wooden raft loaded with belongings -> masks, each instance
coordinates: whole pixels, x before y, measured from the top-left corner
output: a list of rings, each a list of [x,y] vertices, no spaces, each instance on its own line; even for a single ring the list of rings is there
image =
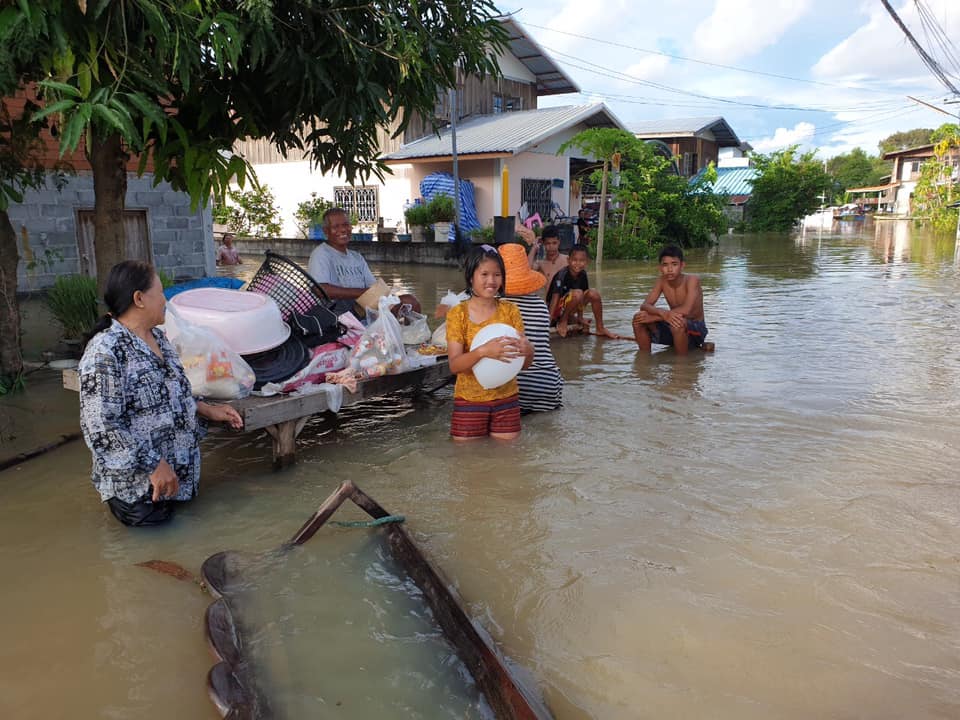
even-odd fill
[[[273,467],[279,469],[294,464],[296,457],[296,440],[308,420],[313,416],[330,411],[326,393],[304,395],[278,395],[270,397],[250,396],[239,400],[225,401],[237,410],[244,422],[243,432],[266,430],[272,440]],[[320,285],[294,261],[268,250],[264,262],[248,285],[247,290],[268,295],[276,301],[285,320],[294,312],[305,312],[318,302],[329,301]],[[355,393],[344,387],[341,407],[355,404],[368,399],[390,395],[404,391],[433,391],[447,384],[452,378],[446,358],[437,358],[436,364],[393,375],[388,375],[358,381]],[[63,371],[63,387],[69,390],[79,391],[79,378],[76,368]]]
[[[386,534],[391,554],[419,588],[441,630],[471,674],[496,718],[506,720],[549,720],[553,716],[540,698],[520,683],[483,631],[466,614],[451,584],[440,575],[399,523],[390,523],[379,528]],[[251,557],[231,550],[211,555],[202,565],[201,574],[208,590],[217,599],[207,609],[205,619],[207,639],[218,661],[208,673],[208,692],[221,715],[229,720],[250,720],[272,717],[270,698],[266,696],[245,653],[244,639],[235,622],[231,608],[232,597],[244,583],[244,569],[251,561]],[[325,500],[315,513],[288,542],[275,551],[270,557],[289,552],[308,541],[347,499],[351,501],[376,520],[391,517],[388,512],[352,482],[347,481]]]

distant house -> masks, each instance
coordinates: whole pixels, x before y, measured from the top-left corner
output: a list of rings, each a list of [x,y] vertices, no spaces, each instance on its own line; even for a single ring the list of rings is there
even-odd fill
[[[884,154],[883,159],[893,161],[890,183],[874,188],[859,188],[848,191],[852,193],[863,193],[868,196],[878,192],[878,202],[899,215],[908,216],[912,214],[912,197],[920,176],[921,167],[924,162],[934,157],[933,143],[908,149]],[[954,180],[960,173],[960,150],[951,153]]]
[[[45,132],[41,138],[44,144],[42,164],[53,172],[59,166],[67,164],[76,174],[66,176],[66,186],[58,192],[50,178],[45,188],[26,192],[22,203],[11,204],[8,213],[17,235],[20,258],[18,269],[18,287],[26,292],[49,287],[58,276],[68,274],[96,275],[93,214],[94,198],[92,169],[83,151],[83,146],[70,156],[60,160],[57,139]],[[198,277],[215,272],[215,262],[210,208],[193,210],[189,196],[173,190],[165,181],[154,188],[153,176],[148,172],[142,177],[135,176],[139,158],[134,157],[127,164],[128,183],[124,221],[126,233],[126,257],[146,260],[175,277]],[[1,99],[13,117],[23,114],[27,96],[20,95]]]
[[[718,164],[721,150],[725,148],[734,148],[741,151],[743,144],[729,125],[721,116],[655,120],[633,124],[630,129],[638,138],[646,140],[662,148],[665,155],[676,159],[679,174],[684,177],[692,177],[712,163]]]
[[[727,205],[724,209],[725,215],[734,223],[743,221],[745,213],[745,208],[752,194],[752,181],[760,174],[756,168],[748,166],[742,167],[716,167],[717,180],[709,184],[713,192],[727,196]],[[701,179],[706,171],[706,167],[692,178],[691,182]]]
[[[400,137],[392,138],[396,126],[380,131],[380,151],[394,172],[383,181],[351,186],[343,176],[333,173],[324,175],[311,171],[308,159],[284,158],[266,141],[244,141],[233,148],[253,165],[260,182],[270,187],[283,213],[283,235],[294,236],[297,231],[292,217],[297,205],[314,192],[355,214],[361,224],[395,227],[403,223],[403,207],[420,196],[419,181],[429,172],[452,170],[452,151],[450,137],[451,111],[456,113],[459,173],[461,178],[474,181],[479,221],[485,223],[502,210],[493,200],[500,197],[500,170],[505,162],[509,168],[509,204],[513,213],[526,201],[532,213],[537,207],[548,211],[554,201],[566,212],[575,214],[579,200],[569,179],[592,160],[585,158],[558,158],[555,153],[560,144],[581,129],[594,126],[624,127],[602,104],[537,110],[539,96],[579,92],[579,88],[549,57],[515,20],[508,18],[502,21],[508,37],[507,49],[498,57],[502,78],[468,76],[462,80],[456,95],[456,108],[451,108],[449,92],[438,88],[436,107],[430,117],[415,117]]]
[[[502,170],[506,164],[509,171],[508,195],[511,215],[525,202],[530,214],[537,213],[546,218],[556,204],[567,214],[576,215],[580,199],[577,188],[570,180],[588,166],[594,164],[594,158],[584,158],[579,150],[570,150],[558,156],[560,146],[582,130],[593,127],[626,128],[603,104],[558,107],[482,116],[469,119],[457,128],[459,176],[474,183],[477,215],[482,225],[491,222],[493,217],[501,214]],[[387,163],[402,168],[412,194],[416,194],[421,180],[433,172],[450,172],[452,167],[451,130],[447,129],[438,137],[432,134],[384,156]]]

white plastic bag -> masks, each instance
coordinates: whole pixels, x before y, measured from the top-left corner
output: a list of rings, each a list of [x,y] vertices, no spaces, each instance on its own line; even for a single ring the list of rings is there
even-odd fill
[[[418,345],[428,342],[431,336],[426,316],[412,310],[412,307],[408,304],[403,304],[399,313],[399,318],[401,322],[401,331],[404,345]]]
[[[446,321],[444,321],[433,333],[430,341],[432,345],[440,347],[447,347],[446,328]]]
[[[390,310],[393,305],[399,304],[399,298],[393,294],[380,298],[378,308],[379,312],[377,320],[367,327],[363,335],[354,348],[349,366],[363,378],[370,378],[403,372],[407,369],[407,364],[401,326]]]
[[[176,349],[190,384],[193,395],[220,400],[240,399],[250,394],[256,381],[254,372],[242,357],[228,348],[224,340],[210,330],[187,320],[178,314],[169,304],[166,310],[174,316],[177,333],[171,341]]]

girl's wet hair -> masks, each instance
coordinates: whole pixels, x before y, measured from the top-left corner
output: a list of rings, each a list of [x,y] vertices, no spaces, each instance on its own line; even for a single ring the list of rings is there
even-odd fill
[[[464,274],[467,293],[472,295],[472,286],[473,276],[480,265],[485,260],[494,260],[500,267],[502,280],[500,288],[498,290],[498,296],[504,294],[504,286],[506,278],[506,272],[503,260],[496,248],[486,244],[475,247],[471,250],[467,256],[465,263],[465,270]]]
[[[108,314],[103,316],[92,329],[88,339],[109,327],[113,319],[121,317],[134,303],[133,297],[136,291],[146,292],[152,287],[156,277],[156,271],[153,265],[144,261],[132,260],[127,260],[113,266],[109,274],[104,295],[104,300],[108,310]]]

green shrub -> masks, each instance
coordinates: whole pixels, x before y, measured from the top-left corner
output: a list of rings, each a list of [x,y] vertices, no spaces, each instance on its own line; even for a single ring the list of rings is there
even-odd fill
[[[166,289],[176,284],[176,281],[174,276],[163,269],[157,268],[156,272],[159,278],[164,289]]]
[[[46,303],[51,313],[63,327],[65,337],[69,339],[79,339],[90,330],[98,318],[97,284],[95,279],[80,275],[59,276],[46,295]]]
[[[494,241],[494,225],[486,225],[471,231],[471,238],[474,243],[483,244],[492,244]]]
[[[294,217],[300,232],[306,238],[311,227],[321,225],[324,213],[334,206],[333,202],[326,200],[315,192],[312,192],[309,200],[299,203],[294,213]]]
[[[454,200],[452,196],[442,193],[436,195],[427,205],[430,223],[443,222],[451,222],[454,220],[455,212]]]
[[[410,227],[419,226],[423,227],[433,223],[429,212],[428,205],[420,204],[416,204],[407,208],[404,213],[407,226]]]

